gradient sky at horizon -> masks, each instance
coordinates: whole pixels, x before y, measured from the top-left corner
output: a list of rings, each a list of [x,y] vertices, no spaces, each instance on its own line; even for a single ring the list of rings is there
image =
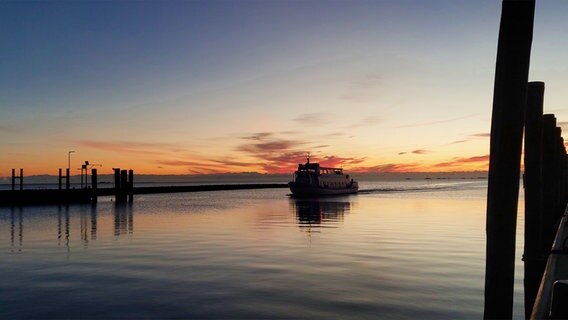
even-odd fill
[[[55,174],[58,167],[66,167],[68,150],[75,150],[72,159],[75,168],[83,161],[103,164],[102,173],[110,172],[112,167],[133,168],[139,173],[178,174],[236,172],[291,172],[309,151],[317,161],[330,166],[341,166],[356,171],[453,171],[486,170],[495,62],[501,1],[438,0],[366,1],[52,1],[0,2],[0,134],[0,176],[8,176],[11,168],[25,168],[27,174]],[[568,50],[567,27],[568,1],[537,1],[530,76],[529,80],[546,82],[545,112],[556,113],[560,125],[568,124],[568,74],[566,56]]]

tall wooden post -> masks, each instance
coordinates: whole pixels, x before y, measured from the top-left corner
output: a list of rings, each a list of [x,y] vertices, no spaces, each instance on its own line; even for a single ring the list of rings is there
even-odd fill
[[[15,190],[15,182],[16,178],[15,174],[15,170],[16,169],[12,168],[12,176],[11,183],[12,181],[11,186],[11,190]]]
[[[132,169],[131,168],[128,172],[128,198],[129,202],[133,202],[133,192],[134,180],[133,182],[134,173]]]
[[[504,0],[502,6],[495,79],[491,129],[486,231],[487,235],[485,293],[485,301],[484,318],[512,318],[515,254],[515,238],[522,138],[533,27],[535,0],[516,1],[512,0]]]
[[[97,202],[98,198],[97,192],[98,186],[98,184],[97,169],[93,168],[92,170],[91,168],[91,183],[92,197],[91,199],[93,203]]]
[[[23,186],[24,176],[23,172],[24,172],[23,168],[20,168],[20,177],[19,175],[20,183],[20,190],[23,190]]]
[[[58,173],[58,189],[61,190],[62,188],[62,170],[63,169],[59,168]]]
[[[527,103],[525,113],[524,165],[525,167],[524,183],[525,187],[525,216],[524,247],[523,260],[525,264],[524,284],[525,304],[525,318],[530,317],[532,309],[543,273],[546,261],[540,250],[540,222],[542,211],[542,184],[541,180],[542,162],[542,126],[544,91],[545,87],[543,82],[529,82],[527,90]]]
[[[121,172],[120,168],[113,168],[114,173],[115,191],[115,200],[116,202],[120,202],[121,185],[120,172]]]
[[[128,185],[128,181],[127,170],[121,170],[121,177],[120,175],[121,181],[121,187],[120,196],[121,202],[125,202],[126,200],[127,195],[127,191],[129,187]]]
[[[66,168],[66,189],[69,190],[70,188],[70,168]]]
[[[555,233],[554,229],[555,220],[555,216],[558,200],[557,177],[555,156],[556,152],[555,136],[556,120],[555,116],[551,114],[543,114],[542,141],[542,212],[540,224],[540,235],[541,237],[540,244],[542,252],[548,253],[551,248]]]

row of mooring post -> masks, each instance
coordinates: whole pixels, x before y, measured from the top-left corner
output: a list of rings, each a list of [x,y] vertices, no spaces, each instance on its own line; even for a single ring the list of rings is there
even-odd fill
[[[122,170],[119,168],[113,168],[114,172],[115,190],[115,198],[117,203],[122,203],[127,201],[132,202],[133,200],[133,185],[134,173],[132,169],[128,170]]]
[[[546,264],[547,259],[555,237],[558,223],[566,208],[568,195],[568,177],[566,148],[561,133],[561,128],[557,127],[556,117],[552,114],[543,114],[544,94],[545,87],[543,82],[529,82],[528,87],[525,114],[525,143],[524,156],[525,170],[524,177],[525,199],[525,215],[524,246],[523,259],[525,266],[524,284],[525,288],[525,313],[527,318],[531,313]]]
[[[16,176],[16,171],[13,167],[12,169],[11,184],[11,190],[16,190],[16,180],[19,180],[19,186],[20,190],[23,190],[24,172],[23,168],[20,168],[19,172],[19,176]]]
[[[566,149],[564,145],[564,141],[561,135],[561,128],[557,127],[556,117],[551,114],[544,114],[542,120],[542,174],[543,184],[542,193],[543,205],[540,222],[540,251],[545,254],[548,254],[554,240],[559,221],[563,213],[566,206]]]

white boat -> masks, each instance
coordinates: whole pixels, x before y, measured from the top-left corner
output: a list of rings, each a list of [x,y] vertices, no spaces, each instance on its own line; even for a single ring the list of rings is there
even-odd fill
[[[294,196],[307,196],[330,195],[350,194],[358,192],[358,182],[353,180],[349,175],[344,173],[342,168],[330,168],[322,167],[317,163],[310,163],[308,155],[306,164],[299,164],[297,171],[294,172],[294,179],[288,183],[291,191]]]

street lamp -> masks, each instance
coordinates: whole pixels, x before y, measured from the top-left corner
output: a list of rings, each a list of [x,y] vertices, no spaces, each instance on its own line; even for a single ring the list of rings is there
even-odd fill
[[[68,164],[67,168],[70,169],[70,161],[71,153],[75,153],[75,151],[68,151]]]
[[[102,167],[102,164],[91,164],[87,161],[86,160],[84,165],[83,165],[85,169],[85,184],[84,182],[85,189],[88,185],[88,173],[89,169],[91,169],[97,166]],[[90,187],[94,188],[93,185]]]

